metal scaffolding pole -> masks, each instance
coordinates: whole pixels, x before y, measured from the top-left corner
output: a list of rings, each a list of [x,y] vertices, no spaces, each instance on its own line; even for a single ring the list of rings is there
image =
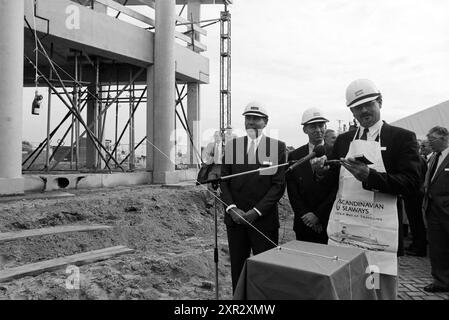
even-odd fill
[[[118,129],[119,111],[119,101],[117,98],[116,102],[116,106],[115,123],[115,144],[114,142],[115,158],[117,159],[118,136]],[[116,82],[117,92],[119,92],[118,70],[119,69],[116,69]]]
[[[80,115],[81,117],[80,108],[80,107],[78,99],[78,83],[77,85],[78,77],[78,52],[75,52],[75,76],[74,91],[73,98],[74,104],[73,102],[74,107]],[[80,145],[79,135],[80,133],[80,125],[79,121],[76,121],[75,126],[75,146],[76,150],[75,155],[75,169],[78,170],[79,168],[79,159],[80,151],[79,153]]]
[[[71,112],[81,123],[85,129],[84,133],[87,133],[88,137],[93,141],[98,143],[98,147],[94,142],[94,144],[98,151],[102,148],[109,156],[109,153],[103,145],[99,142],[98,137],[96,137],[85,123],[82,118],[78,113],[78,111],[73,105],[66,101],[46,77],[40,72],[32,61],[25,55],[26,59],[35,67],[39,74],[42,79],[51,87],[53,92],[58,96],[63,103]],[[57,77],[60,79],[60,77],[51,60],[46,56]],[[69,95],[64,85],[61,82],[61,85],[64,90],[65,95],[69,97]],[[113,157],[114,162],[118,164],[117,160]],[[39,42],[44,51],[45,49],[40,42]],[[101,154],[103,160],[105,161],[100,151],[99,153]],[[119,167],[124,171],[124,170],[120,165]],[[108,167],[109,171],[111,169]]]
[[[225,11],[222,11],[220,15],[220,128],[223,139],[226,127],[231,125],[231,15],[225,3]]]
[[[133,130],[135,129],[134,124],[134,87],[135,85],[133,81],[132,83],[129,92],[129,126],[129,153],[130,155],[128,165],[130,171],[134,170],[135,163],[134,138],[135,131]],[[133,74],[132,69],[130,69],[130,81],[132,81],[132,76]]]
[[[31,162],[27,168],[26,170],[28,170],[36,160],[44,149],[47,145],[48,145],[49,141],[46,137],[39,145],[22,163],[22,165],[25,165],[28,161],[30,159],[37,153],[36,157]],[[52,139],[53,137],[59,129],[64,123],[71,115],[72,113],[69,111],[64,117],[61,121],[51,133],[50,132],[49,138]],[[50,164],[52,160],[62,142],[55,148],[55,149],[52,154],[49,158],[49,162]],[[64,140],[67,135],[70,131],[71,130],[71,126],[69,126],[62,140]],[[83,109],[86,103],[85,102],[81,110]]]
[[[130,123],[130,119],[132,118],[129,118],[122,131],[117,141],[114,146],[114,148],[111,153],[112,154],[117,153],[118,144],[120,143],[123,136],[126,131],[127,130]],[[133,115],[142,101],[142,99],[146,91],[147,87],[146,87],[144,91],[142,91],[141,95],[137,103],[134,107],[133,113]],[[109,163],[110,159],[111,158],[108,158],[106,163]]]
[[[45,171],[48,173],[49,171],[49,163],[51,142],[50,137],[51,117],[51,96],[52,96],[50,87],[48,87],[47,111],[47,120],[46,145]],[[51,79],[52,75],[52,69],[50,69],[50,73],[49,76]]]
[[[95,95],[97,98],[96,102],[97,106],[97,110],[98,114],[96,122],[97,122],[97,129],[96,133],[99,139],[100,143],[103,143],[102,132],[102,123],[103,125],[102,117],[103,119],[102,110],[102,106],[101,102],[103,97],[101,93],[99,93],[102,89],[100,81],[100,58],[98,57],[96,58],[95,81]],[[95,165],[95,169],[101,168],[101,154],[100,156],[101,151],[98,151],[97,158]]]

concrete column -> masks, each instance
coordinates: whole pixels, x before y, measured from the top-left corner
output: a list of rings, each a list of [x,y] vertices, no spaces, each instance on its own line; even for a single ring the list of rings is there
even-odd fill
[[[92,95],[88,95],[88,99],[86,109],[87,107],[87,125],[96,137],[98,135],[98,125],[97,120],[98,113],[97,102]],[[97,168],[98,164],[97,159],[98,161],[98,152],[94,144],[90,138],[86,134],[86,167],[90,169]],[[96,85],[92,85],[87,88],[91,94],[96,95],[97,89]]]
[[[147,68],[147,112],[146,133],[147,137],[146,146],[146,171],[154,171],[154,151],[152,143],[154,144],[154,125],[155,127],[154,118],[154,92],[153,88],[154,82],[154,65],[152,65]]]
[[[174,144],[175,138],[174,130],[175,112],[175,67],[174,44],[175,18],[175,0],[156,0],[155,5],[155,21],[156,27],[155,32],[154,77],[156,80],[154,83],[154,142],[155,148],[154,152],[154,160],[153,183],[175,183],[179,181],[175,169],[175,148]]]
[[[197,83],[188,83],[187,86],[188,89],[187,94],[187,111],[188,125],[192,135],[192,139],[194,144],[193,148],[190,139],[188,142],[188,146],[189,164],[193,167],[197,167],[198,162],[198,157],[197,152],[201,152],[200,127],[200,85]]]
[[[19,194],[24,192],[24,184],[21,171],[22,153],[22,128],[23,88],[23,70],[24,34],[24,1],[20,1],[0,0],[0,195],[13,194]],[[28,110],[31,110],[31,101],[27,101]]]

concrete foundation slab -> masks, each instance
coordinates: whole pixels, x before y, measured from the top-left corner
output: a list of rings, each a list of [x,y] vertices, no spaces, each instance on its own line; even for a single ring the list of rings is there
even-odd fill
[[[168,171],[170,172],[153,172],[153,183],[156,184],[175,184],[179,182],[180,182],[180,180],[179,175],[177,171],[171,172],[173,171]]]
[[[123,173],[119,172],[109,173],[77,173],[37,174],[25,174],[20,181],[10,181],[15,179],[7,179],[3,183],[3,185],[7,185],[9,192],[12,190],[11,186],[15,183],[19,183],[17,188],[15,188],[16,192],[9,193],[1,193],[2,189],[2,178],[0,181],[0,195],[19,194],[26,192],[44,192],[60,190],[77,189],[83,189],[106,188],[121,186],[143,185],[154,184],[176,184],[183,182],[194,185],[197,174],[197,169],[189,169],[187,170],[178,170],[174,172],[163,172],[156,174],[156,178],[153,180],[153,173],[145,171],[139,172],[129,172]]]
[[[0,178],[0,195],[8,195],[23,194],[24,192],[24,179],[22,178]]]
[[[103,175],[103,187],[127,186],[133,185],[137,185],[150,184],[152,176],[152,172],[136,172],[138,173],[115,174]]]

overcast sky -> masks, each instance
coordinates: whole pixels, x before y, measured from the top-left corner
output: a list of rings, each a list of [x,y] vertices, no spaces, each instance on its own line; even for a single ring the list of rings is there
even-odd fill
[[[345,88],[353,79],[368,78],[376,83],[384,98],[382,116],[388,123],[449,99],[449,1],[445,0],[285,0],[279,1],[257,0],[235,0],[230,8],[232,19],[232,121],[234,128],[243,128],[243,108],[249,101],[258,100],[265,104],[270,114],[268,129],[277,131],[278,138],[295,147],[305,143],[307,139],[300,126],[301,112],[310,107],[319,107],[325,111],[330,121],[328,127],[338,129],[338,119],[347,124],[353,118],[345,104]],[[219,25],[207,27],[208,35],[203,42],[209,47],[205,55],[210,58],[210,84],[202,86],[202,129],[218,127],[219,101]],[[202,8],[203,19],[218,18],[222,5],[207,5]],[[143,123],[138,125],[136,140],[145,133]],[[27,127],[24,138],[35,137]],[[25,100],[25,113],[29,113],[29,101]]]

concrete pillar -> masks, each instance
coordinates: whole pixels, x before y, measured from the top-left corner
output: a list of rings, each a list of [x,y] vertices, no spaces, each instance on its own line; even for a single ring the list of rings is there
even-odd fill
[[[97,120],[98,113],[97,102],[94,98],[92,95],[96,96],[97,88],[94,84],[88,87],[89,92],[93,94],[88,96],[87,107],[86,105],[87,111],[87,125],[95,136],[98,136],[98,125]],[[98,165],[98,152],[94,144],[86,133],[86,167],[90,169],[95,169]]]
[[[196,167],[198,162],[198,158],[196,154],[195,149],[201,152],[200,128],[199,124],[200,116],[200,87],[198,83],[188,83],[187,107],[187,111],[188,125],[191,131],[192,135],[192,139],[194,144],[194,149],[189,140],[188,146],[189,162],[192,167]],[[188,7],[187,18],[193,22],[197,22],[201,20],[201,0],[188,0]],[[194,32],[194,37],[196,41],[200,41],[200,35],[198,32]],[[199,52],[199,49],[194,51]]]
[[[24,192],[24,184],[21,171],[22,153],[22,140],[23,76],[24,28],[24,1],[20,1],[0,0],[0,195],[13,194],[19,194]],[[31,110],[31,101],[27,101],[28,109]]]
[[[152,65],[147,68],[147,112],[146,133],[147,137],[146,146],[146,171],[154,171],[154,151],[152,143],[154,144],[154,125],[155,127],[154,118],[154,92],[153,88],[154,82],[154,65]]]
[[[154,160],[153,183],[174,183],[178,182],[178,177],[175,171],[175,147],[174,143],[175,139],[174,129],[175,119],[175,67],[174,44],[175,18],[175,0],[156,0],[155,5],[155,21],[156,27],[155,32],[154,77],[156,80],[154,83],[154,143],[155,147],[154,154]]]
[[[193,148],[190,139],[188,141],[188,146],[189,164],[193,167],[197,167],[198,162],[198,157],[197,152],[201,152],[200,125],[200,85],[197,83],[187,83],[187,115],[188,125],[190,129],[194,145]]]

